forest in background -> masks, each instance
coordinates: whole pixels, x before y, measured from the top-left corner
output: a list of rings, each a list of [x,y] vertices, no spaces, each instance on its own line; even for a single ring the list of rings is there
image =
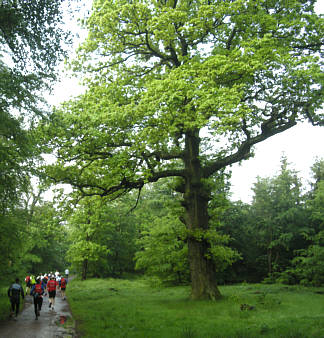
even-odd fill
[[[186,229],[179,219],[181,215],[181,197],[172,191],[172,180],[165,181],[145,188],[140,197],[132,193],[112,202],[96,196],[84,198],[77,202],[69,197],[62,195],[52,202],[44,201],[40,195],[26,195],[3,217],[2,230],[6,229],[6,236],[1,237],[1,274],[6,282],[9,276],[21,275],[28,272],[37,274],[58,268],[61,272],[68,265],[84,279],[91,277],[122,277],[132,273],[143,274],[152,279],[153,284],[174,285],[184,285],[189,283],[190,279],[186,238]],[[217,283],[228,284],[243,282],[263,282],[319,286],[324,284],[324,267],[323,263],[324,249],[324,160],[317,160],[312,167],[313,177],[310,190],[306,191],[292,165],[283,156],[280,172],[271,177],[259,177],[253,188],[253,200],[250,204],[231,200],[228,192],[230,187],[229,178],[225,176],[215,183],[214,197],[210,204],[210,213],[213,219],[213,226],[217,234],[212,249],[217,268]]]
[[[157,2],[154,6],[118,1],[109,7],[99,0],[94,3],[93,14],[84,22],[90,34],[69,66],[76,72],[81,73],[88,88],[85,94],[53,110],[46,104],[43,93],[50,90],[57,79],[57,66],[66,58],[70,37],[64,29],[62,1],[49,1],[0,1],[1,81],[0,122],[0,193],[1,251],[0,272],[4,281],[28,273],[40,273],[69,266],[83,277],[119,277],[129,273],[147,274],[156,283],[175,285],[193,283],[194,298],[218,298],[217,284],[260,281],[310,285],[322,285],[324,170],[323,160],[319,159],[312,168],[314,178],[310,190],[305,191],[297,174],[283,157],[280,172],[272,177],[258,179],[253,188],[254,196],[250,204],[231,201],[229,194],[229,166],[252,156],[254,145],[292,127],[302,119],[322,126],[322,45],[323,19],[314,13],[314,1],[269,3],[259,2],[210,2],[189,7],[188,2]],[[69,183],[75,188],[71,194],[58,193],[52,201],[43,201],[43,193],[55,183]],[[47,166],[43,161],[43,153],[56,154],[57,162]],[[35,188],[35,177],[40,184]]]

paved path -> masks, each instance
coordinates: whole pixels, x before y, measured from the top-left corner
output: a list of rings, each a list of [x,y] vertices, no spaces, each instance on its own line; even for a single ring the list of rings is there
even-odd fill
[[[11,319],[0,324],[0,338],[66,338],[77,337],[75,332],[71,314],[67,301],[62,299],[60,295],[60,291],[57,291],[57,295],[55,301],[55,310],[50,309],[49,306],[48,296],[44,296],[42,309],[38,320],[35,320],[34,307],[32,301],[32,296],[27,296],[25,299],[25,303],[24,310],[18,315],[17,319]],[[63,328],[63,323],[67,320],[65,326],[68,328]]]

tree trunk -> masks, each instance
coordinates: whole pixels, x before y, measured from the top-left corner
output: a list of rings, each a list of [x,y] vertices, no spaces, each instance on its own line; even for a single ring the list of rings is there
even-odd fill
[[[267,254],[268,271],[269,276],[273,275],[272,274],[272,246],[270,247],[271,243],[272,245],[273,237],[273,232],[271,228],[270,235],[270,240],[268,245]]]
[[[268,249],[267,253],[268,269],[268,273],[270,277],[272,274],[272,249],[270,249],[272,248]]]
[[[82,270],[82,280],[86,280],[87,276],[88,264],[88,259],[84,259],[83,261]]]
[[[217,286],[216,276],[215,269],[214,265],[212,261],[207,259],[206,256],[208,245],[206,245],[206,241],[201,241],[190,239],[188,243],[189,255],[190,266],[191,280],[191,298],[196,300],[201,299],[208,299],[215,300],[220,298],[221,294]]]
[[[192,287],[191,294],[191,299],[210,299],[214,300],[221,297],[216,281],[216,274],[214,262],[207,258],[208,250],[210,245],[204,236],[209,227],[208,203],[210,199],[210,192],[208,187],[203,181],[201,164],[199,158],[199,145],[200,139],[197,132],[186,135],[186,156],[184,160],[187,174],[185,185],[184,201],[185,213],[184,219],[188,232],[188,243],[189,261]]]

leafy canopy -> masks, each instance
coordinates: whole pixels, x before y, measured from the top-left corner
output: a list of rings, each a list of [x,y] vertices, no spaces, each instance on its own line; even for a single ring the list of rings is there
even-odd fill
[[[31,160],[37,151],[33,136],[27,131],[32,126],[31,122],[37,117],[44,115],[46,107],[42,94],[45,89],[50,89],[56,78],[56,67],[65,55],[63,43],[67,38],[67,33],[63,31],[61,6],[63,1],[39,0],[28,1],[16,0],[0,1],[0,160],[0,207],[2,211],[17,199],[22,190],[26,189],[30,172],[32,165]]]
[[[299,120],[308,119],[314,124],[323,124],[323,114],[317,113],[323,102],[323,74],[322,70],[323,18],[314,13],[314,1],[254,1],[99,1],[94,1],[92,15],[86,23],[89,33],[87,41],[79,48],[78,57],[73,64],[75,70],[83,74],[89,90],[76,100],[67,103],[53,115],[51,124],[45,127],[48,143],[56,152],[59,161],[46,172],[55,180],[70,183],[86,195],[96,194],[105,195],[142,187],[147,181],[154,182],[164,177],[173,176],[188,178],[188,164],[193,158],[201,164],[200,179],[208,178],[216,172],[251,155],[253,145],[294,126]],[[200,150],[196,153],[187,141],[195,136]]]

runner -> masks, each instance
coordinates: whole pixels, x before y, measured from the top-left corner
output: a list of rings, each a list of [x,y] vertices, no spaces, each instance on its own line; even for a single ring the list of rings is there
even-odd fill
[[[59,274],[56,276],[56,280],[60,286],[61,274]]]
[[[63,299],[64,300],[66,299],[65,294],[66,287],[67,281],[64,277],[61,277],[60,284],[61,292],[61,296]]]
[[[31,285],[31,282],[30,275],[27,275],[25,279],[26,287],[26,293],[25,291],[26,295],[30,292]]]
[[[19,279],[17,277],[14,283],[9,287],[8,292],[8,297],[10,298],[11,306],[11,310],[10,317],[12,317],[14,313],[17,318],[19,312],[20,298],[20,294],[24,300],[24,292],[22,287],[19,283]]]
[[[47,294],[47,286],[48,278],[47,274],[45,274],[42,279],[42,282],[44,286],[45,292],[44,296],[48,295]]]
[[[31,275],[30,278],[31,287],[32,287],[36,284],[36,280],[34,275]]]
[[[34,305],[35,317],[36,315],[35,320],[38,320],[38,317],[40,314],[41,309],[43,301],[43,297],[42,296],[44,292],[44,287],[42,283],[41,279],[37,279],[36,282],[37,283],[33,286],[30,294],[33,296],[34,300]]]
[[[49,307],[52,308],[53,311],[54,309],[55,302],[56,290],[58,283],[55,278],[56,277],[52,275],[50,279],[47,283],[47,288],[49,296]]]

